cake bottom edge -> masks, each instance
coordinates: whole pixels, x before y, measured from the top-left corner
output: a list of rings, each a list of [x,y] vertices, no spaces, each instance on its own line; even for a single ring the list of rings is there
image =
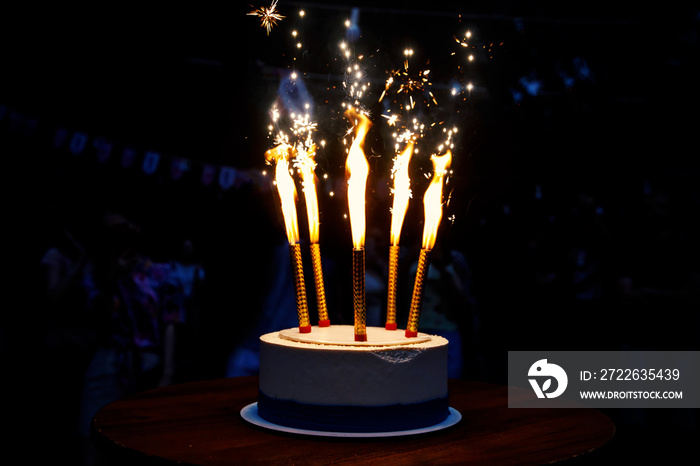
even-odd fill
[[[259,391],[258,398],[258,414],[262,419],[281,426],[314,431],[360,433],[405,431],[430,427],[445,421],[449,415],[449,396],[418,403],[371,407],[365,406],[314,405],[272,398]]]

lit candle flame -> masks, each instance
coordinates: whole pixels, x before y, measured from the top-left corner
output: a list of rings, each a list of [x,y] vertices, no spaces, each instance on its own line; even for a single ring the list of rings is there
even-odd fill
[[[396,330],[396,306],[397,302],[396,298],[398,283],[399,241],[403,223],[411,195],[410,180],[408,173],[409,164],[413,151],[414,141],[410,140],[401,153],[395,159],[392,174],[394,181],[393,193],[394,195],[390,233],[390,240],[389,269],[387,291],[387,317],[385,326],[386,330]],[[412,137],[407,132],[408,137]]]
[[[319,318],[318,323],[319,327],[325,327],[330,325],[330,320],[328,317],[322,268],[319,240],[319,216],[318,201],[315,183],[316,180],[315,169],[316,164],[314,159],[316,147],[314,143],[310,143],[309,150],[305,149],[303,144],[297,144],[297,156],[295,160],[302,178],[302,184],[305,197],[309,230],[310,247],[313,271],[315,284]]]
[[[265,158],[268,163],[275,163],[275,181],[280,198],[282,212],[289,244],[290,258],[294,280],[297,312],[299,321],[299,333],[309,333],[311,329],[308,312],[305,283],[303,273],[303,267],[295,202],[296,202],[296,188],[289,167],[289,161],[293,153],[293,147],[287,144],[281,144],[265,152]]]
[[[348,196],[350,220],[353,245],[356,250],[364,247],[366,226],[365,211],[366,185],[369,172],[369,165],[366,159],[362,148],[364,140],[371,126],[371,121],[365,114],[356,112],[352,107],[345,111],[345,116],[353,123],[355,131],[355,137],[350,148],[346,163],[346,171],[348,178]]]
[[[275,181],[280,198],[282,211],[288,240],[290,245],[299,243],[299,231],[295,204],[296,198],[296,188],[292,177],[289,172],[289,158],[291,157],[292,147],[287,144],[281,144],[265,152],[266,161],[271,164],[275,162]]]
[[[403,223],[411,196],[410,181],[408,169],[414,145],[413,140],[407,144],[402,153],[396,157],[392,174],[394,179],[392,217],[390,235],[391,245],[398,245]]]
[[[434,170],[433,178],[424,195],[424,201],[425,221],[422,246],[417,267],[408,321],[405,333],[406,337],[416,337],[418,333],[418,327],[425,283],[429,267],[429,258],[431,251],[435,244],[438,229],[442,215],[442,203],[443,181],[448,171],[452,156],[449,149],[441,156],[436,155],[431,156]]]
[[[315,168],[316,164],[314,159],[316,147],[313,144],[308,151],[304,150],[300,144],[297,149],[298,153],[296,159],[302,179],[303,192],[304,192],[309,228],[309,239],[311,244],[318,243],[319,239],[319,218],[318,201],[315,180]]]
[[[451,162],[452,154],[449,149],[443,156],[434,155],[430,157],[433,164],[434,174],[429,186],[426,190],[424,196],[424,206],[425,220],[422,243],[422,248],[431,251],[435,244],[438,228],[441,220],[442,214],[443,181]]]

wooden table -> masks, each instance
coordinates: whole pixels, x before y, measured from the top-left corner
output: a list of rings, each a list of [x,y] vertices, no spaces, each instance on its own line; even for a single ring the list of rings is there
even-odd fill
[[[257,399],[258,377],[239,377],[182,384],[150,390],[110,404],[98,412],[93,421],[93,438],[96,446],[117,464],[183,464],[206,465],[255,464],[351,464],[366,463],[406,465],[413,464],[541,464],[575,457],[594,450],[607,442],[614,434],[615,424],[600,411],[588,408],[547,409],[507,408],[507,386],[450,379],[450,405],[463,415],[457,425],[435,432],[403,437],[356,439],[300,436],[266,430],[252,425],[240,417],[240,410]]]

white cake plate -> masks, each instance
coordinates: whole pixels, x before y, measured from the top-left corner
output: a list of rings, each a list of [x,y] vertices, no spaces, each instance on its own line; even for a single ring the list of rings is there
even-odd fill
[[[243,419],[250,423],[263,428],[281,432],[312,436],[330,437],[361,438],[394,437],[415,435],[442,430],[457,424],[461,420],[462,416],[458,411],[451,407],[449,409],[449,415],[445,420],[437,424],[423,428],[397,431],[381,432],[346,432],[324,431],[311,430],[295,428],[279,425],[265,420],[259,417],[258,412],[257,402],[245,406],[240,412]]]

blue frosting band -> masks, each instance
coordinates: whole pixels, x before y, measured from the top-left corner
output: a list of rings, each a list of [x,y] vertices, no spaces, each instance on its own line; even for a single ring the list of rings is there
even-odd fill
[[[449,402],[448,397],[440,398],[424,402],[407,405],[397,405],[373,407],[353,406],[330,406],[306,404],[293,401],[273,399],[260,392],[258,400],[258,414],[261,418],[278,425],[308,430],[339,432],[389,432],[425,428],[442,422],[449,416]]]

